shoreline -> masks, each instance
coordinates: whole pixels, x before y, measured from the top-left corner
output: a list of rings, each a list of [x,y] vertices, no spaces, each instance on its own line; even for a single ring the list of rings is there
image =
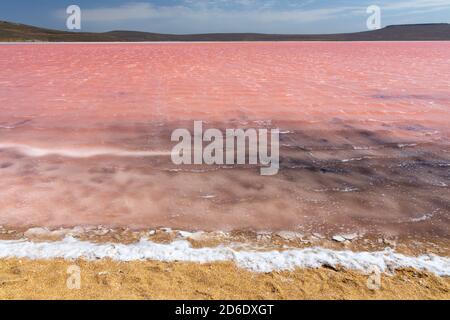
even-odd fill
[[[0,228],[0,259],[7,259],[11,258],[36,260],[57,259],[73,260],[82,259],[89,261],[109,259],[128,262],[148,261],[197,263],[201,264],[231,262],[241,269],[246,269],[256,273],[325,267],[334,268],[342,267],[364,273],[369,272],[374,267],[381,272],[392,273],[405,267],[434,273],[439,276],[450,277],[450,262],[448,241],[443,240],[439,243],[428,240],[422,242],[417,239],[409,240],[385,237],[377,239],[357,233],[336,235],[330,238],[316,233],[309,235],[291,231],[269,232],[236,231],[230,232],[217,231],[213,232],[190,232],[165,228],[142,231],[135,231],[127,229],[110,229],[102,227],[80,228],[58,229],[32,228],[22,232]]]
[[[158,300],[162,299],[227,300],[237,299],[260,300],[265,299],[278,300],[327,299],[342,300],[371,300],[386,299],[409,300],[423,299],[450,300],[450,259],[428,254],[417,257],[399,254],[398,251],[410,250],[413,255],[415,241],[408,243],[401,240],[384,239],[383,245],[363,237],[342,242],[327,239],[318,234],[315,242],[311,242],[311,237],[287,231],[269,233],[245,231],[223,232],[190,232],[163,228],[144,231],[114,230],[101,227],[47,230],[42,228],[33,228],[19,234],[0,229],[0,269],[0,299],[109,299]],[[444,274],[408,267],[410,261],[420,261],[425,264],[434,261]],[[354,252],[352,248],[357,248],[367,240],[378,245],[394,248],[381,251]],[[75,272],[79,272],[79,288],[74,288],[67,284]],[[42,258],[54,245],[59,246],[52,257]],[[332,249],[312,247],[319,242]],[[437,247],[429,246],[415,252],[431,250]],[[140,238],[146,233],[151,242]],[[272,268],[278,263],[286,268]],[[19,237],[22,240],[3,240]],[[123,260],[112,258],[123,255]],[[445,240],[441,246],[449,246]],[[5,254],[5,248],[13,254]],[[83,251],[87,256],[82,258]]]
[[[135,228],[120,226],[90,225],[80,226],[43,227],[31,226],[17,227],[4,225],[0,225],[0,241],[8,240],[42,242],[61,241],[68,237],[97,244],[113,243],[122,244],[133,244],[145,239],[155,243],[166,244],[179,240],[186,240],[195,248],[217,247],[221,245],[238,246],[255,249],[302,249],[314,246],[332,250],[372,251],[381,251],[387,248],[395,250],[402,254],[409,255],[421,255],[430,253],[445,256],[450,256],[450,239],[441,236],[421,235],[412,236],[407,234],[403,235],[392,233],[369,232],[363,229],[348,230],[340,232],[323,232],[319,230],[306,232],[294,229],[276,230],[229,229],[217,230],[183,229],[166,226]]]

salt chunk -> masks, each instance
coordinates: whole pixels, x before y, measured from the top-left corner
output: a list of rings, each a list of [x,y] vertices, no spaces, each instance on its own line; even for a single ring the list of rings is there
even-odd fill
[[[280,231],[282,232],[278,232],[275,234],[285,240],[291,241],[297,239],[301,239],[303,236],[303,234],[297,232],[287,231]]]
[[[332,237],[332,241],[333,240],[337,242],[345,242],[346,240],[347,239],[340,235],[336,235]]]

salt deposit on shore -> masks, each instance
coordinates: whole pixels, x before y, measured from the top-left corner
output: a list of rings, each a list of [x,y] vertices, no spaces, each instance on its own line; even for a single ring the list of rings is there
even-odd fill
[[[129,244],[114,244],[110,243],[98,244],[85,241],[81,241],[69,236],[62,241],[48,242],[33,242],[26,240],[0,240],[0,258],[62,259],[78,259],[83,258],[88,260],[107,259],[122,261],[151,260],[173,262],[177,261],[186,262],[207,263],[225,261],[233,261],[238,266],[256,272],[270,272],[276,270],[292,270],[296,268],[318,268],[324,266],[341,266],[348,269],[366,272],[371,268],[376,267],[381,271],[386,272],[402,268],[414,268],[420,270],[428,271],[441,276],[450,276],[450,258],[433,255],[424,255],[417,257],[410,257],[387,250],[379,252],[364,252],[338,251],[320,248],[293,249],[289,250],[264,252],[252,251],[240,251],[224,246],[212,248],[193,248],[186,240],[180,240],[167,244],[156,243],[143,239],[137,243]]]

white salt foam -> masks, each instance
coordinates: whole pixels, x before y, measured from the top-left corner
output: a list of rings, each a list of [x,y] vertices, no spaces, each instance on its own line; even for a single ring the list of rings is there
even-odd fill
[[[109,258],[113,260],[124,261],[142,260],[175,261],[203,263],[222,261],[233,261],[238,266],[256,272],[269,272],[277,270],[292,270],[296,268],[317,268],[323,266],[341,266],[345,268],[364,272],[368,272],[370,268],[376,267],[383,272],[403,268],[412,268],[428,271],[440,276],[450,276],[450,258],[429,254],[416,257],[412,257],[397,253],[388,249],[376,252],[363,252],[339,251],[321,248],[291,249],[292,250],[263,252],[259,251],[238,251],[229,247],[221,246],[214,248],[193,248],[188,241],[182,240],[167,244],[155,243],[145,239],[133,244],[115,244],[111,243],[99,244],[78,240],[72,237],[67,237],[63,240],[54,242],[34,242],[26,240],[0,240],[0,258],[54,259],[59,258],[72,260],[81,258],[91,260]]]
[[[171,151],[138,151],[109,148],[76,148],[72,149],[66,148],[42,148],[23,144],[7,143],[0,143],[0,149],[13,149],[24,155],[31,157],[42,157],[52,155],[74,158],[87,158],[99,156],[107,156],[130,157],[144,157],[167,156],[171,155]]]

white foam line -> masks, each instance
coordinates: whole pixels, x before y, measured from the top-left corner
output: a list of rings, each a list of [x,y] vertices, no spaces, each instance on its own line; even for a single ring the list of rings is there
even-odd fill
[[[107,156],[130,157],[144,157],[167,156],[171,155],[171,151],[135,151],[110,148],[78,148],[74,149],[64,148],[47,148],[35,147],[23,144],[4,143],[0,143],[0,149],[14,149],[24,155],[32,157],[42,157],[52,155],[56,155],[73,158],[87,158],[99,156]]]
[[[69,236],[63,240],[54,242],[33,242],[26,240],[0,240],[0,258],[54,259],[59,258],[71,260],[78,259],[94,260],[107,258],[120,261],[153,260],[172,262],[177,261],[203,263],[223,261],[233,261],[238,266],[256,272],[270,272],[276,270],[292,270],[296,268],[317,268],[325,265],[332,266],[341,266],[345,268],[365,272],[376,266],[383,272],[403,268],[412,268],[428,271],[440,276],[450,276],[450,258],[437,256],[432,254],[415,257],[406,256],[390,250],[375,252],[363,252],[341,251],[319,248],[294,249],[283,251],[262,252],[258,251],[237,251],[229,247],[222,246],[214,248],[192,248],[189,242],[182,240],[167,244],[155,243],[145,239],[133,244],[115,244],[111,243],[99,244],[78,240]]]

